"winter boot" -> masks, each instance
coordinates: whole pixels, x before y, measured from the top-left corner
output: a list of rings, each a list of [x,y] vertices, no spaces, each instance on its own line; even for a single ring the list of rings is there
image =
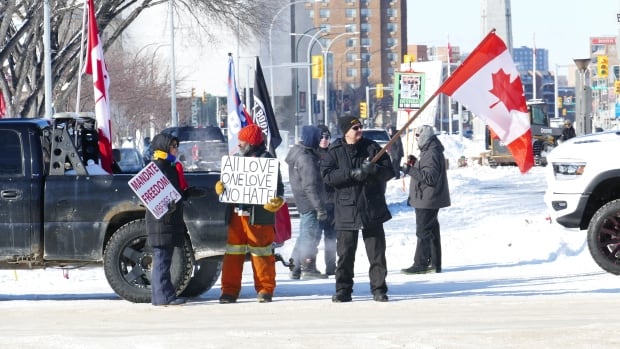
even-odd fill
[[[315,260],[313,259],[307,259],[302,263],[301,270],[301,279],[303,280],[320,279],[325,279],[328,277],[326,274],[322,274],[321,272],[317,270]]]
[[[293,280],[299,280],[301,276],[301,270],[300,261],[295,261],[295,263],[294,267],[289,273],[289,278]]]

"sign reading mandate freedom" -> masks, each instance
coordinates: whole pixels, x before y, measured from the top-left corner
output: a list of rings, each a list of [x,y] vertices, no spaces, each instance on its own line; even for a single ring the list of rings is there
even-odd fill
[[[255,205],[268,203],[269,199],[277,196],[277,188],[279,168],[279,159],[271,158],[241,157],[239,156],[223,156],[221,163],[221,182],[224,184],[225,190],[220,197],[220,202],[232,203],[251,204]]]
[[[168,179],[160,170],[154,162],[151,162],[146,166],[128,182],[129,186],[146,206],[149,211],[158,219],[162,217],[168,210],[168,203],[172,201],[177,201],[181,199],[181,195],[174,187]]]

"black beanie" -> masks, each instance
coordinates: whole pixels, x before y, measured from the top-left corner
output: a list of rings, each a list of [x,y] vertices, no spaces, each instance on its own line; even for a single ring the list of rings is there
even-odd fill
[[[353,126],[357,124],[361,124],[361,123],[358,118],[357,118],[353,116],[345,116],[343,117],[342,117],[338,120],[339,126],[341,130],[343,135],[346,134],[349,129]]]

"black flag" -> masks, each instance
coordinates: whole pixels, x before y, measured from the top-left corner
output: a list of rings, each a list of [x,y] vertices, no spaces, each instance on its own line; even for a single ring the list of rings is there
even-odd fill
[[[256,70],[254,90],[254,97],[253,116],[254,122],[260,126],[263,131],[263,133],[267,135],[266,141],[269,152],[275,156],[275,149],[281,144],[282,140],[277,124],[274,112],[273,111],[268,91],[263,74],[259,59],[260,58],[256,57]]]

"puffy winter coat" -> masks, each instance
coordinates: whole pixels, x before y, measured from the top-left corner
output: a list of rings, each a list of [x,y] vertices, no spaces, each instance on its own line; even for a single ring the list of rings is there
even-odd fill
[[[325,182],[335,188],[335,230],[358,230],[363,227],[368,228],[379,225],[391,219],[391,215],[387,207],[385,196],[386,182],[394,176],[394,171],[389,157],[385,152],[377,162],[377,173],[366,178],[362,183],[353,179],[350,174],[352,169],[361,167],[364,159],[370,159],[380,151],[381,147],[374,141],[363,138],[355,144],[346,144],[341,137],[331,144],[327,154],[321,163],[321,173]]]
[[[302,144],[297,144],[290,149],[285,160],[289,167],[289,182],[295,199],[295,203],[299,212],[304,213],[315,211],[325,211],[325,193],[323,180],[320,174],[319,167],[319,155],[315,149],[307,147]]]
[[[175,205],[175,210],[168,212],[158,220],[147,210],[146,219],[147,241],[150,246],[157,247],[182,246],[184,241],[185,231],[186,230],[183,218],[183,204],[180,202]],[[179,193],[183,193],[180,186],[179,177],[176,168],[175,163],[163,159],[153,160],[153,161],[167,178]],[[153,150],[160,150],[167,153],[169,150],[169,146],[175,138],[173,136],[165,134],[158,134],[153,139],[151,145]]]
[[[411,177],[410,184],[409,203],[413,208],[436,209],[450,206],[451,204],[446,169],[446,163],[444,155],[444,147],[436,136],[431,136],[426,143],[422,146],[420,156],[414,166],[410,167],[407,172]]]
[[[262,205],[234,204],[230,204],[244,211],[250,211],[250,224],[255,225],[275,225],[275,214],[264,209]],[[264,143],[261,143],[260,145],[252,147],[250,151],[244,156],[249,157],[275,158],[272,154],[268,152]],[[284,187],[281,176],[280,170],[278,173],[277,196],[283,197],[284,193]],[[231,209],[226,211],[225,222],[228,224],[233,210]]]

